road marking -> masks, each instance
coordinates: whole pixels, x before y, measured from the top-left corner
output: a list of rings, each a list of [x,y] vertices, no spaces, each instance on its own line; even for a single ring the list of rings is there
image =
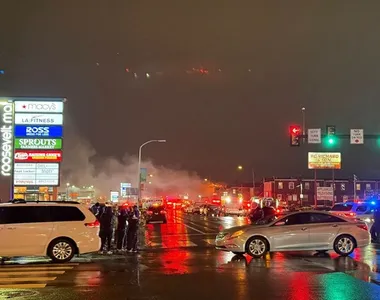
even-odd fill
[[[18,265],[10,265],[0,266],[0,289],[38,289],[45,288],[49,282],[57,279],[56,275],[62,275],[68,270],[73,269],[75,265],[79,265],[79,263],[75,264],[65,264],[57,265],[53,264],[45,265],[34,264]]]
[[[1,283],[6,282],[35,282],[35,281],[39,282],[48,281],[52,281],[56,279],[56,277],[27,277],[23,276],[22,278],[18,277],[12,277],[4,278],[0,278],[0,287],[2,287]]]
[[[72,267],[50,267],[52,268],[44,267],[14,267],[12,268],[0,268],[0,273],[5,273],[11,271],[9,270],[16,271],[30,271],[37,270],[35,271],[52,270],[56,271],[61,270],[70,270],[74,268]]]
[[[208,234],[191,226],[187,224],[184,224],[185,226],[191,229],[204,235]]]
[[[47,270],[45,271],[31,271],[27,272],[28,275],[45,275],[49,274],[56,275],[61,275],[65,273],[65,271],[51,271]],[[17,272],[11,271],[9,272],[0,272],[0,278],[2,278],[4,276],[8,276],[25,275],[26,273],[26,272],[20,271],[15,271]]]
[[[10,285],[0,285],[0,289],[41,289],[46,287],[46,284],[14,284]]]

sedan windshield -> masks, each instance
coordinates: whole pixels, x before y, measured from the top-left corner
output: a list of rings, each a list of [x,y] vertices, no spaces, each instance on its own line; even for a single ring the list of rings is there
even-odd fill
[[[350,211],[352,209],[353,205],[349,204],[337,204],[332,207],[331,211]]]
[[[254,222],[253,225],[264,225],[269,224],[278,219],[276,216],[269,216],[262,218]]]

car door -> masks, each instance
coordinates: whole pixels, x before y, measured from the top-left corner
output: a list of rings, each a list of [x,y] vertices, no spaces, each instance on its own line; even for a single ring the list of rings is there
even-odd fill
[[[310,240],[310,250],[329,250],[340,230],[342,226],[346,221],[338,217],[332,215],[320,213],[311,213],[310,216],[309,232]]]
[[[309,230],[308,225],[309,217],[309,213],[295,213],[287,216],[281,219],[272,225],[270,236],[271,241],[271,249],[279,251],[284,250],[300,250],[304,249],[308,247],[309,239]]]
[[[4,223],[2,231],[2,236],[7,245],[2,249],[4,252],[3,256],[29,256],[46,255],[45,250],[52,231],[53,224],[49,220],[49,206],[22,206],[22,204],[16,204],[13,206],[8,206],[4,208]]]

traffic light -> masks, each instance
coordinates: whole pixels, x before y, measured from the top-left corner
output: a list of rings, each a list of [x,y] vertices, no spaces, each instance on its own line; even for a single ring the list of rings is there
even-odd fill
[[[298,125],[293,125],[289,127],[290,141],[290,146],[300,146],[301,140],[301,135],[302,135],[301,131],[301,127]]]
[[[337,144],[336,129],[337,128],[333,125],[327,125],[326,128],[326,142],[327,146],[333,146]]]

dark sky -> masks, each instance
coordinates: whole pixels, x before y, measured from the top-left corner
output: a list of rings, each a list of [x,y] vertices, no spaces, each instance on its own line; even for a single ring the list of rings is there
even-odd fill
[[[243,177],[250,179],[249,169],[253,166],[258,176],[312,176],[307,169],[307,151],[320,149],[316,147],[290,148],[288,144],[288,124],[301,121],[301,106],[307,108],[307,127],[312,128],[324,128],[326,124],[336,124],[338,133],[348,133],[350,128],[364,128],[365,133],[380,133],[380,32],[380,1],[236,1],[120,0],[30,1],[0,0],[0,67],[7,72],[0,77],[0,94],[26,96],[64,96],[68,98],[67,113],[81,135],[93,144],[99,155],[120,157],[126,152],[134,155],[141,143],[152,138],[164,138],[169,141],[166,145],[150,145],[144,153],[160,164],[196,171],[202,176],[231,181],[237,178],[236,165],[241,164],[247,167]],[[343,168],[336,176],[343,177],[356,173],[362,177],[380,177],[380,149],[374,141],[367,140],[365,146],[349,146],[348,141],[342,141]],[[209,75],[186,74],[184,70],[202,66],[209,69]],[[146,71],[153,75],[150,79],[143,78]],[[135,80],[133,72],[141,76]]]

